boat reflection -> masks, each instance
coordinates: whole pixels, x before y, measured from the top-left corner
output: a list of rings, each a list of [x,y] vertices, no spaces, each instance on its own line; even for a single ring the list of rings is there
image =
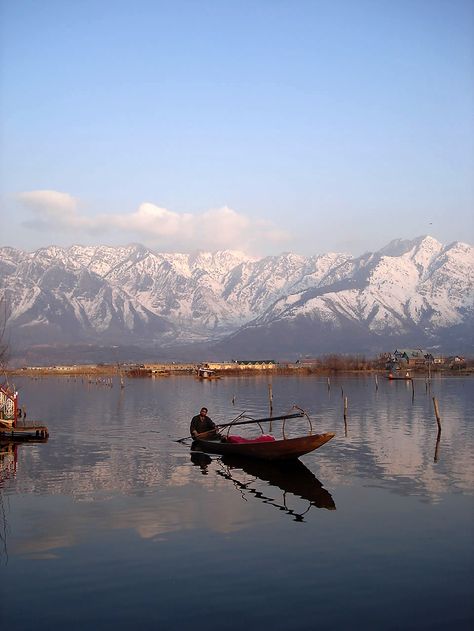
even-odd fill
[[[17,471],[18,451],[20,445],[43,443],[48,442],[48,437],[45,436],[34,438],[29,437],[27,441],[23,438],[7,438],[3,436],[0,439],[0,489],[2,488],[7,480],[15,477]]]
[[[20,445],[35,443],[43,443],[48,441],[48,437],[29,438],[27,442],[23,438],[18,439],[1,437],[0,440],[0,559],[4,558],[6,564],[8,561],[7,538],[8,530],[6,512],[3,497],[3,488],[8,480],[12,479],[17,475],[18,451]]]
[[[212,458],[208,455],[197,451],[191,451],[191,459],[194,464],[200,467],[205,476],[211,469],[210,465],[215,462],[217,474],[233,483],[243,496],[248,493],[294,517],[295,521],[304,521],[304,515],[313,507],[331,510],[336,510],[336,505],[331,495],[313,473],[299,460],[284,462],[276,462],[243,458],[233,455]],[[268,483],[268,487],[279,488],[282,492],[282,501],[279,502],[262,491],[260,481]],[[306,501],[305,510],[301,511],[289,506],[292,497]]]
[[[13,440],[0,439],[0,489],[4,482],[4,481],[15,476],[16,472],[18,457],[18,442]]]
[[[194,465],[200,467],[202,475],[208,475],[208,467],[212,462],[212,458],[207,454],[203,452],[197,451],[191,451],[191,460]]]

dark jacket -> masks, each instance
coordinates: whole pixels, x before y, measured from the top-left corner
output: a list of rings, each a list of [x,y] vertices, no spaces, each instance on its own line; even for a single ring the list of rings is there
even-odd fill
[[[198,433],[202,433],[216,428],[215,423],[207,416],[201,419],[200,415],[197,415],[192,418],[190,426],[190,434],[192,435],[194,430]]]

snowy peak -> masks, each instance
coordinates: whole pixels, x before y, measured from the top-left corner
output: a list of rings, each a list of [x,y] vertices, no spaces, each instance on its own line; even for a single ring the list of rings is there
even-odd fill
[[[425,238],[404,245],[399,256],[383,254],[365,255],[340,267],[333,275],[337,279],[343,277],[343,283],[326,286],[324,292],[311,290],[303,294],[295,294],[281,300],[262,316],[262,322],[273,322],[277,320],[310,317],[321,322],[331,322],[334,328],[340,328],[346,320],[365,325],[367,332],[391,334],[406,334],[411,330],[418,329],[423,338],[430,332],[464,323],[469,327],[474,313],[473,286],[473,249],[465,244],[456,244],[446,249],[433,239]]]
[[[437,240],[429,236],[421,236],[412,240],[398,239],[393,240],[388,244],[379,250],[378,253],[383,256],[397,257],[414,252],[412,251],[425,250],[430,251],[441,250],[442,246]]]
[[[0,296],[7,300],[11,314],[8,324],[17,344],[83,340],[169,344],[177,338],[179,342],[225,340],[227,336],[240,340],[243,353],[249,330],[263,339],[267,333],[276,349],[299,339],[298,331],[307,331],[300,345],[314,345],[314,351],[331,343],[336,351],[350,331],[350,339],[370,344],[394,336],[434,343],[447,339],[471,343],[474,308],[474,255],[472,246],[457,242],[444,246],[432,237],[424,236],[410,241],[397,239],[378,251],[355,257],[342,253],[331,253],[310,257],[289,253],[257,259],[235,251],[180,253],[158,253],[137,244],[119,247],[103,246],[48,247],[29,253],[7,247],[0,248]],[[278,326],[278,335],[269,334]],[[252,338],[249,353],[256,341]],[[291,335],[285,330],[291,325]]]

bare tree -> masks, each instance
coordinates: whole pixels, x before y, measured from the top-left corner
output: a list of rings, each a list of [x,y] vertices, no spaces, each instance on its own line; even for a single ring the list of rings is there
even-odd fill
[[[0,300],[0,369],[5,368],[9,358],[9,346],[6,335],[6,328],[8,317],[8,313],[7,306],[4,296]]]

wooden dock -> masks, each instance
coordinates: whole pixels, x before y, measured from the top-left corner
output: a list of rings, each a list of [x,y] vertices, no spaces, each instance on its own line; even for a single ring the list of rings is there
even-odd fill
[[[43,425],[35,424],[25,425],[17,423],[16,426],[4,424],[0,423],[0,438],[13,439],[17,441],[39,440],[46,441],[49,436],[48,428]]]

